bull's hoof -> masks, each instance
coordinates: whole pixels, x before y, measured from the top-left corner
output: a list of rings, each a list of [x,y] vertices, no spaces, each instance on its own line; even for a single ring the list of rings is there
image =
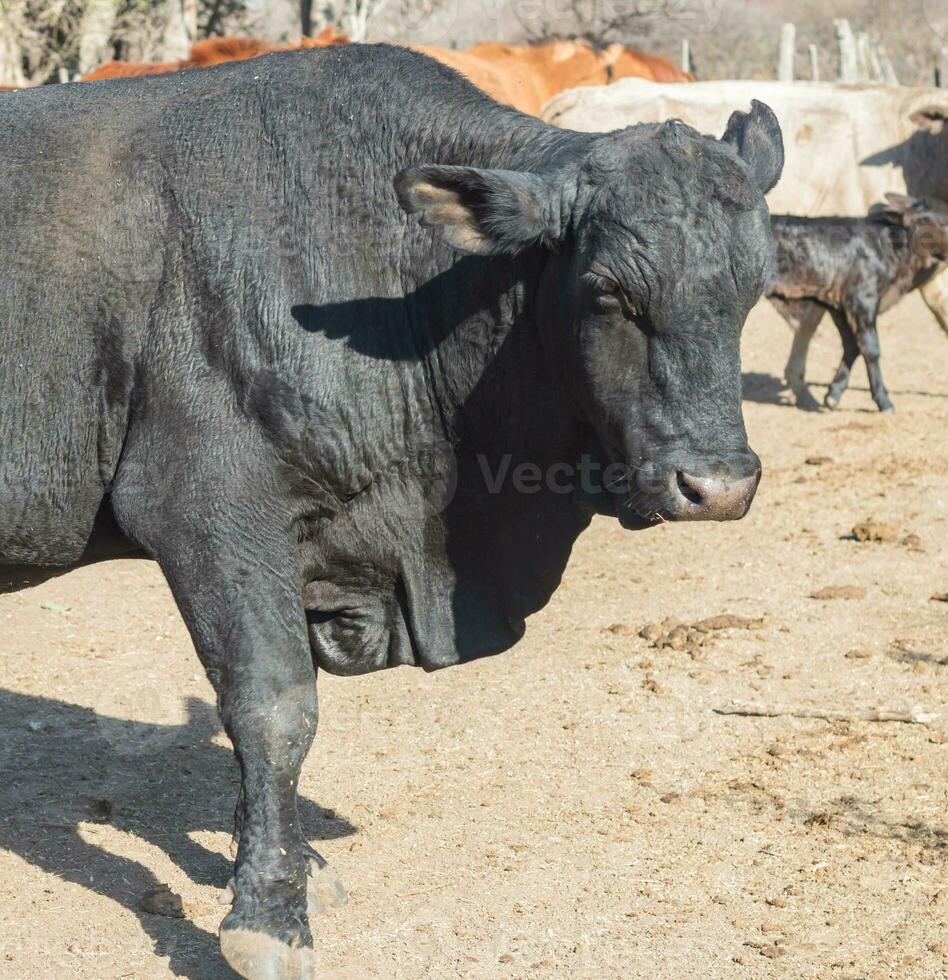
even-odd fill
[[[834,410],[836,409],[839,403],[839,398],[831,394],[827,393],[824,399],[824,404],[827,409]]]
[[[289,945],[265,933],[244,928],[226,928],[226,918],[220,932],[220,945],[223,956],[234,971],[247,980],[312,980],[315,976],[315,955],[310,947]]]

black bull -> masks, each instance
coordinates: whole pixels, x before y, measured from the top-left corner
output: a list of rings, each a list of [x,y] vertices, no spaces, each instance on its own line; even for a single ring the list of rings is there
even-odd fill
[[[555,588],[575,539],[598,509],[637,529],[665,520],[741,518],[751,503],[761,469],[746,441],[740,402],[739,340],[742,323],[772,273],[773,246],[763,194],[778,180],[783,158],[779,127],[766,105],[734,115],[721,142],[675,122],[592,135],[561,131],[494,103],[449,70],[419,55],[386,46],[272,56],[203,73],[45,89],[0,102],[0,328],[0,584],[9,589],[79,563],[137,548],[160,564],[214,687],[242,772],[234,901],[220,933],[224,956],[245,977],[303,977],[314,964],[307,908],[343,897],[330,872],[301,839],[296,784],[317,725],[315,665],[346,674],[409,662],[433,669],[510,647]]]

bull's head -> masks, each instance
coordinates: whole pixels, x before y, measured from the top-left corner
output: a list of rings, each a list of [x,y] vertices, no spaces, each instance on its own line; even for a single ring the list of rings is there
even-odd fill
[[[764,194],[778,181],[784,160],[779,124],[768,107],[755,101],[750,114],[734,113],[720,142],[677,122],[639,126],[590,139],[587,152],[566,154],[533,173],[430,165],[412,168],[399,175],[395,185],[404,209],[420,214],[461,252],[511,255],[536,246],[547,250],[536,298],[536,320],[553,369],[613,462],[624,464],[625,478],[618,481],[618,515],[626,527],[643,527],[660,520],[738,519],[747,512],[759,482],[761,462],[748,445],[741,409],[740,340],[743,322],[770,277],[775,255]]]

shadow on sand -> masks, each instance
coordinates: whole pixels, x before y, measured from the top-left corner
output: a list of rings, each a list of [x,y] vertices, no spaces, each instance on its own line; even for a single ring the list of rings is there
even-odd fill
[[[745,401],[761,404],[772,404],[798,410],[794,404],[792,395],[783,379],[765,372],[744,372],[742,376],[742,396]],[[942,399],[948,398],[948,394],[943,393],[910,389],[890,389],[892,397],[906,396]],[[807,381],[817,400],[821,399],[823,391],[827,388],[827,384],[813,381]],[[846,391],[853,392],[869,393],[868,385],[850,384]],[[863,408],[859,411],[874,412],[874,408]],[[844,411],[846,407],[845,403],[836,412]]]
[[[87,707],[0,689],[0,846],[51,874],[111,899],[136,914],[158,957],[168,957],[172,973],[193,980],[231,980],[236,977],[219,955],[217,936],[189,921],[144,913],[139,904],[143,893],[163,884],[145,865],[102,849],[79,834],[80,822],[106,822],[163,850],[194,883],[222,888],[232,873],[230,861],[193,841],[188,834],[195,831],[232,832],[232,816],[240,780],[232,752],[211,741],[221,728],[214,708],[197,699],[188,699],[188,722],[181,725],[151,725],[102,716]],[[311,841],[345,837],[355,832],[354,826],[300,797],[300,812],[305,836]]]
[[[788,389],[783,379],[764,372],[743,372],[742,377],[742,400],[763,404],[787,405]],[[780,397],[783,392],[784,398]]]

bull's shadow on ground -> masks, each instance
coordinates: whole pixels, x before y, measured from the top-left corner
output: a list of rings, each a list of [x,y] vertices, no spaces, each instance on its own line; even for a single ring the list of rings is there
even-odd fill
[[[188,834],[198,831],[232,832],[232,817],[239,783],[236,763],[230,750],[211,741],[221,728],[214,708],[197,699],[188,700],[188,721],[181,725],[151,725],[103,716],[84,706],[0,689],[0,846],[62,880],[73,882],[110,899],[134,913],[153,942],[157,957],[168,957],[172,973],[193,980],[230,980],[236,976],[220,957],[217,936],[187,919],[174,919],[146,913],[139,906],[144,893],[164,883],[145,865],[95,845],[95,822],[106,822],[162,850],[193,882],[222,889],[233,871],[230,860],[194,842]],[[353,834],[354,826],[300,797],[300,812],[305,835],[311,840],[336,838]],[[80,834],[79,823],[88,825]]]

